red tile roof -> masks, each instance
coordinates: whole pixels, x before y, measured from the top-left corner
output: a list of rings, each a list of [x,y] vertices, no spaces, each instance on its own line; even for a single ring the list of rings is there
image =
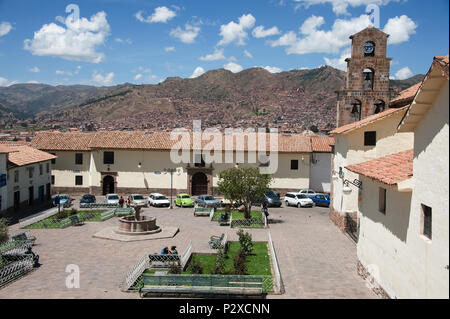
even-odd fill
[[[385,111],[368,117],[360,121],[348,124],[344,126],[338,128],[334,130],[329,133],[330,135],[346,133],[353,130],[363,127],[379,120],[387,117],[401,112],[405,112],[407,108],[407,106],[400,108],[389,109]]]
[[[7,145],[3,144],[5,145],[1,145],[9,150],[8,159],[9,162],[17,166],[22,166],[49,160],[56,158],[54,155],[47,153],[26,145],[14,144]]]
[[[146,150],[171,150],[173,146],[177,143],[177,140],[171,140],[171,132],[156,132],[151,134],[141,131],[102,131],[104,132],[86,133],[65,133],[43,132],[38,133],[32,140],[32,146],[39,149],[47,151],[88,151],[92,149],[123,149]],[[276,151],[285,153],[312,152],[311,138],[300,134],[284,135],[278,133],[278,146]],[[216,148],[211,149],[255,151],[258,149],[248,142],[248,138],[244,138],[243,146],[234,141],[231,149],[226,144],[226,135],[222,135],[212,134],[213,137],[219,137],[210,143],[211,138],[201,141],[202,149],[207,145],[211,146],[216,142]],[[266,147],[269,152],[272,135],[263,133],[266,140]],[[191,137],[189,144],[182,145],[182,149],[194,149],[193,140]],[[257,139],[254,144],[258,147]],[[326,147],[320,146],[323,151]],[[194,133],[189,133],[190,138]],[[203,133],[203,138],[206,138],[205,133]],[[330,140],[327,136],[326,141]]]
[[[398,96],[390,102],[390,106],[403,105],[408,105],[413,101],[416,94],[422,83],[423,82],[419,82],[411,87],[399,93],[399,96]]]
[[[317,136],[315,137],[311,137],[312,151],[315,152],[320,152],[331,153],[332,149],[331,145],[334,145],[334,137],[325,137]]]
[[[9,153],[10,151],[10,149],[8,147],[1,144],[0,145],[0,153]]]
[[[410,178],[413,174],[413,161],[414,151],[411,150],[406,151],[358,164],[347,166],[347,169],[353,172],[376,180],[388,185],[394,185]]]

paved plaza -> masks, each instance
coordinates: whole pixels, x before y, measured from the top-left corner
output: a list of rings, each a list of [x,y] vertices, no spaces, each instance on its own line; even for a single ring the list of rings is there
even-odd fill
[[[158,224],[179,227],[179,232],[172,238],[133,242],[122,242],[96,238],[92,236],[104,228],[115,226],[117,222],[117,217],[104,222],[87,222],[81,226],[63,229],[31,230],[31,234],[37,237],[36,246],[32,249],[40,255],[41,267],[21,278],[0,289],[0,298],[139,298],[138,294],[121,292],[119,286],[129,268],[133,266],[141,257],[150,253],[159,253],[163,247],[175,245],[181,254],[192,241],[194,252],[212,252],[208,246],[209,236],[227,232],[230,240],[237,240],[236,230],[210,222],[209,217],[194,217],[192,209],[147,208],[143,210],[144,215],[155,216]],[[311,209],[283,208],[270,209],[271,224],[269,229],[258,229],[248,230],[256,241],[266,241],[270,230],[278,259],[280,271],[285,288],[284,295],[269,295],[268,298],[377,298],[356,273],[356,246],[348,237],[340,232],[329,220],[328,209],[315,207]],[[80,269],[80,289],[66,289],[66,266],[72,264],[78,265]],[[10,230],[12,234],[19,231],[18,226],[12,226]]]

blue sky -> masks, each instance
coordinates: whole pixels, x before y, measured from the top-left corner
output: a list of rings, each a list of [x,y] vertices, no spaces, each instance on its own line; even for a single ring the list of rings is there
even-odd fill
[[[0,0],[0,87],[16,83],[35,82],[62,85],[74,84],[109,85],[124,83],[157,83],[171,76],[190,78],[212,69],[225,68],[235,72],[255,66],[265,67],[271,72],[287,71],[292,69],[313,68],[326,64],[343,69],[350,45],[349,36],[371,23],[366,11],[367,4],[377,4],[380,9],[380,28],[391,34],[388,55],[393,58],[391,77],[401,79],[420,73],[426,73],[435,55],[447,55],[449,51],[449,0],[422,1],[416,0],[231,0],[177,0],[81,0],[77,1],[21,0]],[[69,4],[78,5],[81,20],[74,19],[76,11],[65,12]]]

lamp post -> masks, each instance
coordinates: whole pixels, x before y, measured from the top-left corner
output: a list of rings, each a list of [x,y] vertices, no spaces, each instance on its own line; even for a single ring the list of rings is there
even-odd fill
[[[166,172],[170,173],[171,178],[170,181],[170,204],[169,209],[173,209],[173,173],[176,172],[176,169],[172,168],[163,169],[165,170],[163,171]]]

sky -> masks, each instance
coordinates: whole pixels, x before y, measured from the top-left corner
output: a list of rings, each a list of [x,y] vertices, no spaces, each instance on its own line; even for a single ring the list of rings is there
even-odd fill
[[[137,84],[156,84],[170,77],[194,78],[209,70],[224,68],[236,73],[248,68],[263,67],[273,73],[295,69],[311,69],[325,65],[345,70],[351,42],[349,36],[372,24],[389,34],[388,56],[393,58],[390,78],[403,79],[428,71],[434,56],[449,54],[449,0],[422,1],[418,0],[213,0],[80,0],[76,1],[22,0],[0,0],[0,87],[20,83],[44,83],[54,85],[70,85],[77,84],[108,86],[127,82]],[[367,14],[367,5],[376,5],[373,15]]]

